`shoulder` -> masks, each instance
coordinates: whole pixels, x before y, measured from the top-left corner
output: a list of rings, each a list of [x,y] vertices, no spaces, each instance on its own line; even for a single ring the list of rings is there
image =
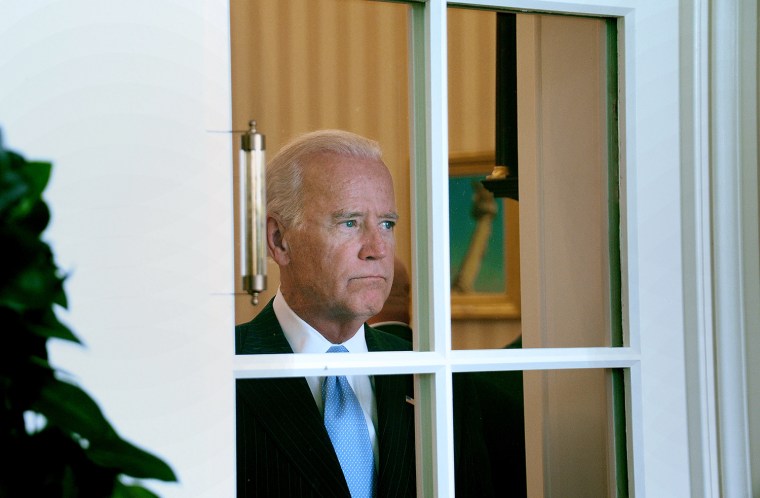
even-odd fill
[[[369,351],[409,351],[413,348],[411,341],[406,340],[394,334],[383,330],[379,328],[375,328],[365,323],[365,337]]]
[[[248,322],[236,325],[235,330],[235,354],[244,354],[292,353],[278,321],[270,300],[268,304],[264,306],[258,315]]]
[[[412,342],[413,338],[411,327],[406,323],[395,321],[386,321],[372,324],[371,327],[401,338],[409,342]]]

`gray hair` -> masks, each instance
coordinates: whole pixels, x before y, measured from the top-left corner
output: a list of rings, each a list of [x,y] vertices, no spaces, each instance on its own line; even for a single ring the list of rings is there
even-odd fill
[[[379,144],[375,141],[350,132],[339,130],[320,130],[301,135],[293,139],[280,149],[268,164],[266,176],[267,213],[277,215],[286,227],[299,225],[302,220],[303,209],[302,194],[303,170],[308,164],[308,159],[316,154],[331,153],[340,156],[381,161],[382,154]]]

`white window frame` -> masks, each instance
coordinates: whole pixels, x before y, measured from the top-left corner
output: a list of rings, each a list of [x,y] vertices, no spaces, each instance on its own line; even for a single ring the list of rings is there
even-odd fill
[[[757,1],[730,0],[723,2],[698,2],[689,12],[695,21],[693,49],[699,57],[694,76],[694,109],[702,114],[693,127],[695,139],[689,152],[702,159],[696,163],[703,168],[693,174],[684,169],[685,178],[704,190],[696,195],[696,219],[710,236],[695,237],[711,243],[699,253],[698,262],[709,258],[709,265],[703,265],[705,285],[696,289],[712,291],[706,306],[695,308],[704,322],[695,348],[699,354],[691,363],[696,379],[690,379],[690,389],[699,408],[691,411],[694,433],[699,432],[702,453],[695,455],[694,481],[710,496],[757,496],[760,490],[760,403],[757,360],[760,353],[760,274],[758,210],[758,54]]]
[[[626,368],[629,441],[629,490],[631,495],[645,488],[641,419],[642,384],[638,306],[639,301],[631,289],[636,289],[637,276],[634,271],[639,256],[635,230],[637,212],[626,189],[636,185],[637,157],[633,133],[624,130],[635,130],[635,103],[631,96],[635,57],[625,57],[635,49],[635,20],[640,11],[633,2],[597,3],[558,2],[458,1],[457,5],[618,17],[620,21],[620,80],[621,175],[622,209],[621,214],[623,290],[626,330],[627,348],[586,348],[509,351],[451,351],[450,304],[448,261],[448,169],[436,165],[446,164],[448,147],[447,103],[446,2],[429,2],[423,7],[415,7],[415,37],[419,37],[419,25],[424,17],[425,77],[423,89],[416,73],[415,98],[434,103],[427,108],[423,119],[416,112],[414,151],[427,153],[427,157],[418,159],[413,170],[413,191],[418,194],[414,207],[414,238],[413,260],[416,308],[412,316],[427,318],[414,324],[414,329],[420,331],[420,349],[439,353],[441,375],[435,376],[435,383],[418,382],[419,397],[429,396],[433,401],[420,407],[422,421],[435,420],[448,429],[451,424],[451,373],[477,370],[591,368]],[[423,431],[422,462],[432,461],[433,470],[446,469],[435,475],[434,483],[422,482],[423,493],[433,492],[438,496],[449,496],[453,489],[453,468],[451,430],[435,436]],[[670,168],[670,181],[677,184],[678,162]],[[675,247],[671,256],[677,262],[680,258],[680,247]],[[680,282],[669,297],[679,299]],[[670,318],[678,325],[681,321],[679,312]],[[438,439],[425,447],[426,436]],[[678,123],[674,126],[669,132],[677,137]],[[677,215],[670,223],[680,224]],[[421,43],[415,38],[415,47]]]
[[[626,374],[630,496],[719,496],[724,465],[718,465],[716,419],[719,404],[740,417],[747,409],[716,398],[712,362],[713,341],[712,216],[729,226],[740,216],[734,212],[712,212],[710,196],[734,193],[756,208],[757,196],[740,190],[736,183],[712,193],[710,179],[710,150],[706,144],[717,138],[708,128],[710,87],[735,76],[740,69],[729,64],[729,75],[709,81],[709,52],[719,45],[707,39],[707,26],[729,29],[738,22],[735,10],[741,0],[727,1],[725,18],[712,18],[708,0],[681,3],[676,0],[588,0],[583,2],[527,0],[459,0],[452,5],[613,17],[619,19],[621,242],[625,347],[475,351],[451,351],[448,256],[447,99],[446,0],[419,0],[412,3],[413,145],[412,191],[414,314],[420,352],[376,353],[337,360],[331,355],[271,355],[234,358],[235,378],[286,377],[333,374],[416,374],[419,496],[453,496],[452,373],[469,371],[589,368],[623,368]],[[749,242],[731,233],[740,242],[718,250],[717,257],[744,256],[739,268],[745,268]],[[748,490],[748,458],[741,459],[742,448],[728,449],[722,458],[738,454],[744,478],[736,486]],[[744,331],[744,310],[728,309],[729,321],[717,325],[721,331],[734,324]],[[716,286],[725,291],[736,285],[740,277],[733,272]],[[713,105],[732,104],[737,90],[727,96],[712,94]],[[729,122],[742,113],[735,104],[720,121]],[[729,341],[735,351],[743,352],[743,334]],[[716,158],[736,173],[736,161],[726,156]],[[744,430],[732,441],[747,436]]]

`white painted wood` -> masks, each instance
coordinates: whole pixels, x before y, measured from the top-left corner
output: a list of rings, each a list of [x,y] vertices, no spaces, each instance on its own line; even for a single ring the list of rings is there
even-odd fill
[[[760,60],[760,38],[757,19],[760,13],[757,2],[741,1],[739,9],[739,21],[737,43],[740,74],[740,132],[739,136],[741,155],[740,169],[741,173],[741,207],[743,282],[744,323],[746,342],[744,346],[747,386],[747,400],[749,436],[750,495],[760,496],[760,360],[760,284],[760,152],[758,148],[760,129],[758,122],[758,111],[760,104],[760,85],[758,81],[758,64]]]
[[[751,420],[750,402],[758,403],[757,392],[750,394],[750,385],[757,386],[757,381],[749,377],[749,373],[756,370],[748,356],[748,344],[753,344],[757,353],[757,340],[750,338],[758,332],[758,304],[760,300],[758,262],[757,99],[757,4],[738,0],[711,4],[711,121],[710,136],[712,167],[713,216],[715,355],[717,367],[717,393],[721,496],[750,496],[758,492],[760,476],[751,474],[753,469],[751,439],[754,434],[756,445],[758,422]],[[754,448],[755,459],[759,450]]]
[[[277,377],[298,377],[306,375],[330,375],[387,374],[399,373],[414,374],[432,374],[449,367],[453,372],[476,372],[489,371],[603,368],[628,368],[641,361],[641,353],[630,348],[542,348],[526,354],[523,350],[510,349],[465,351],[459,350],[444,354],[433,352],[379,352],[353,355],[345,359],[336,359],[329,354],[291,355],[238,355],[233,361],[236,378]]]
[[[434,307],[425,314],[417,309],[413,316],[420,317],[432,317],[434,326],[430,327],[432,349],[439,354],[447,355],[451,348],[450,295],[448,211],[448,149],[447,20],[447,3],[442,0],[432,0],[426,6],[426,66],[429,71],[426,82],[428,87],[429,105],[425,112],[427,136],[425,145],[428,152],[428,201],[430,208],[428,221],[429,245],[426,249],[428,257],[427,261],[416,260],[415,268],[424,263],[432,268],[428,300]],[[445,368],[435,378],[433,384],[434,417],[435,453],[434,464],[435,496],[454,496],[454,458],[452,406],[452,379],[449,369]],[[423,420],[417,431],[423,431],[425,426]],[[416,247],[415,253],[420,254],[422,248]]]
[[[450,295],[448,213],[448,177],[447,40],[446,1],[434,0],[414,9],[412,27],[416,32],[411,37],[415,40],[413,60],[416,64],[424,63],[424,73],[412,69],[415,78],[413,147],[425,150],[423,157],[417,156],[412,173],[412,216],[415,235],[412,243],[413,281],[418,283],[413,289],[413,327],[421,336],[415,339],[416,348],[423,351],[428,349],[445,356],[451,349]],[[415,394],[421,410],[417,417],[418,479],[418,495],[454,496],[454,469],[451,397],[452,379],[448,368],[443,368],[427,382],[417,379],[415,383]],[[419,80],[424,80],[423,89],[418,86]],[[424,57],[420,57],[419,50],[424,50]]]
[[[709,1],[698,1],[683,5],[681,26],[683,42],[681,46],[682,90],[682,152],[684,164],[692,164],[693,168],[682,168],[684,240],[693,240],[695,244],[684,244],[684,284],[685,328],[694,332],[685,336],[685,342],[689,412],[688,426],[689,430],[692,492],[695,496],[720,497],[720,489],[716,423],[714,340],[713,335],[711,233],[709,111]]]
[[[477,7],[486,7],[506,9],[516,11],[546,13],[587,15],[596,16],[623,16],[630,13],[637,7],[636,3],[629,0],[610,1],[606,0],[590,0],[581,2],[570,0],[566,1],[558,0],[457,0],[450,3],[462,6],[467,5]]]
[[[631,50],[626,50],[626,67],[634,71],[626,74],[627,137],[635,135],[635,143],[627,151],[625,172],[627,176],[628,216],[627,222],[629,275],[635,273],[636,287],[629,287],[629,302],[635,302],[638,331],[631,326],[631,336],[638,334],[642,353],[641,379],[643,447],[633,449],[644,452],[644,493],[653,496],[687,496],[691,494],[690,485],[686,412],[684,337],[682,298],[683,288],[680,196],[679,101],[678,71],[667,68],[678,68],[678,42],[679,8],[674,2],[647,3],[630,15],[634,30]]]

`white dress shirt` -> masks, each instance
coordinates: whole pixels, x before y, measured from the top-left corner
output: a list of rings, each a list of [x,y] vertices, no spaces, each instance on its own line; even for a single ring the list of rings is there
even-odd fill
[[[288,342],[294,353],[325,353],[333,344],[302,319],[290,308],[279,288],[273,302],[273,309]],[[377,418],[377,411],[373,384],[370,377],[365,375],[346,376],[348,381],[355,393],[363,410],[373,448],[376,470],[378,466],[378,447],[376,434]],[[353,337],[341,344],[351,353],[368,353],[363,323]],[[320,413],[324,414],[321,388],[324,377],[311,376],[305,377]]]

